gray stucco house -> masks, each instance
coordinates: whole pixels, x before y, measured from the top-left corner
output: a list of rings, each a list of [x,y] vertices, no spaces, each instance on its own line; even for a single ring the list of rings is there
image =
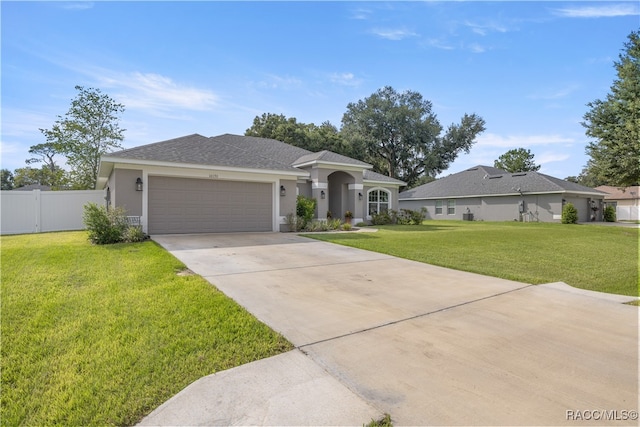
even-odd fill
[[[585,222],[594,220],[598,221],[602,220],[603,201],[606,193],[587,187],[536,172],[511,173],[493,167],[477,166],[400,193],[399,198],[399,208],[419,210],[424,206],[427,210],[427,219],[467,219],[491,221],[525,221],[560,222],[564,203],[572,203],[578,210],[579,221]]]
[[[276,140],[227,134],[211,137],[195,134],[124,150],[102,156],[98,176],[97,189],[106,189],[108,206],[122,206],[130,216],[139,216],[143,230],[150,234],[231,232],[254,231],[286,231],[285,215],[295,212],[297,194],[317,199],[316,219],[325,220],[329,210],[335,218],[343,218],[345,211],[352,211],[354,223],[370,219],[372,214],[388,209],[398,209],[398,191],[404,182],[373,172],[370,164],[328,151],[314,153]]]

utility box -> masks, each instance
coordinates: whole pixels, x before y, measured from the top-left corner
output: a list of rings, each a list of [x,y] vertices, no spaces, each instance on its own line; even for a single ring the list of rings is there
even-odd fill
[[[473,221],[474,217],[474,214],[472,213],[463,213],[463,220],[466,221]]]

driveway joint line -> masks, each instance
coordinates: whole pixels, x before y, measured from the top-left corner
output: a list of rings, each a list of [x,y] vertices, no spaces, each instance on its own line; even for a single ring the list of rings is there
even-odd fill
[[[297,346],[295,348],[304,352],[303,348],[347,337],[397,324],[445,311],[496,297],[526,289],[538,285],[529,284],[524,286],[495,294],[445,307],[432,311],[415,315],[409,317],[396,320],[350,332],[336,336]]]
[[[229,273],[213,274],[202,277],[220,277],[237,275],[259,273],[268,272],[283,271],[310,268],[322,267],[340,265],[360,263],[376,261],[384,261],[393,258],[386,258],[371,259],[339,262],[319,264],[290,267],[269,269],[249,271],[242,271]]]

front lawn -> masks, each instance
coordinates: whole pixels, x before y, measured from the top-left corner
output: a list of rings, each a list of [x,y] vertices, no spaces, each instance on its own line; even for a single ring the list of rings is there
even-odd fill
[[[384,226],[376,233],[349,233],[308,235],[308,237],[388,254],[421,262],[533,284],[539,284],[561,281],[578,288],[625,295],[638,296],[639,287],[638,274],[638,245],[639,229],[590,225],[573,225],[542,223],[506,223],[450,221],[427,221],[421,226]]]
[[[142,243],[94,246],[89,243],[85,231],[1,237],[1,375],[0,419],[3,425],[133,425],[166,400],[200,377],[288,350],[293,348],[284,338],[267,327],[200,277],[193,275],[177,275],[185,266],[151,240]]]

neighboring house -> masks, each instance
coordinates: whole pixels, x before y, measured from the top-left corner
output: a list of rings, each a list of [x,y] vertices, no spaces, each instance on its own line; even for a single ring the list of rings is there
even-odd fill
[[[491,221],[527,221],[560,222],[564,204],[570,202],[577,208],[579,220],[583,222],[602,219],[603,200],[606,194],[600,191],[536,172],[511,173],[493,167],[477,166],[400,193],[399,198],[399,208],[418,210],[425,206],[428,219],[467,219]]]
[[[354,223],[369,219],[372,213],[398,208],[398,189],[404,182],[373,172],[370,164],[328,151],[315,153],[276,140],[227,134],[210,138],[195,134],[187,136],[102,155],[96,188],[107,190],[107,205],[124,207],[128,215],[140,217],[143,230],[151,234],[257,231],[286,231],[286,215],[296,211],[296,196],[300,194],[317,199],[316,219],[325,220],[329,210],[334,218],[343,218],[346,211],[352,212]]]
[[[15,188],[10,191],[31,191],[35,190],[46,191],[51,191],[51,187],[46,185],[36,184],[29,184],[27,185]]]
[[[632,186],[623,188],[608,186],[600,186],[595,189],[607,193],[604,199],[605,204],[616,207],[616,216],[617,220],[627,221],[631,220],[640,221],[640,186]]]

